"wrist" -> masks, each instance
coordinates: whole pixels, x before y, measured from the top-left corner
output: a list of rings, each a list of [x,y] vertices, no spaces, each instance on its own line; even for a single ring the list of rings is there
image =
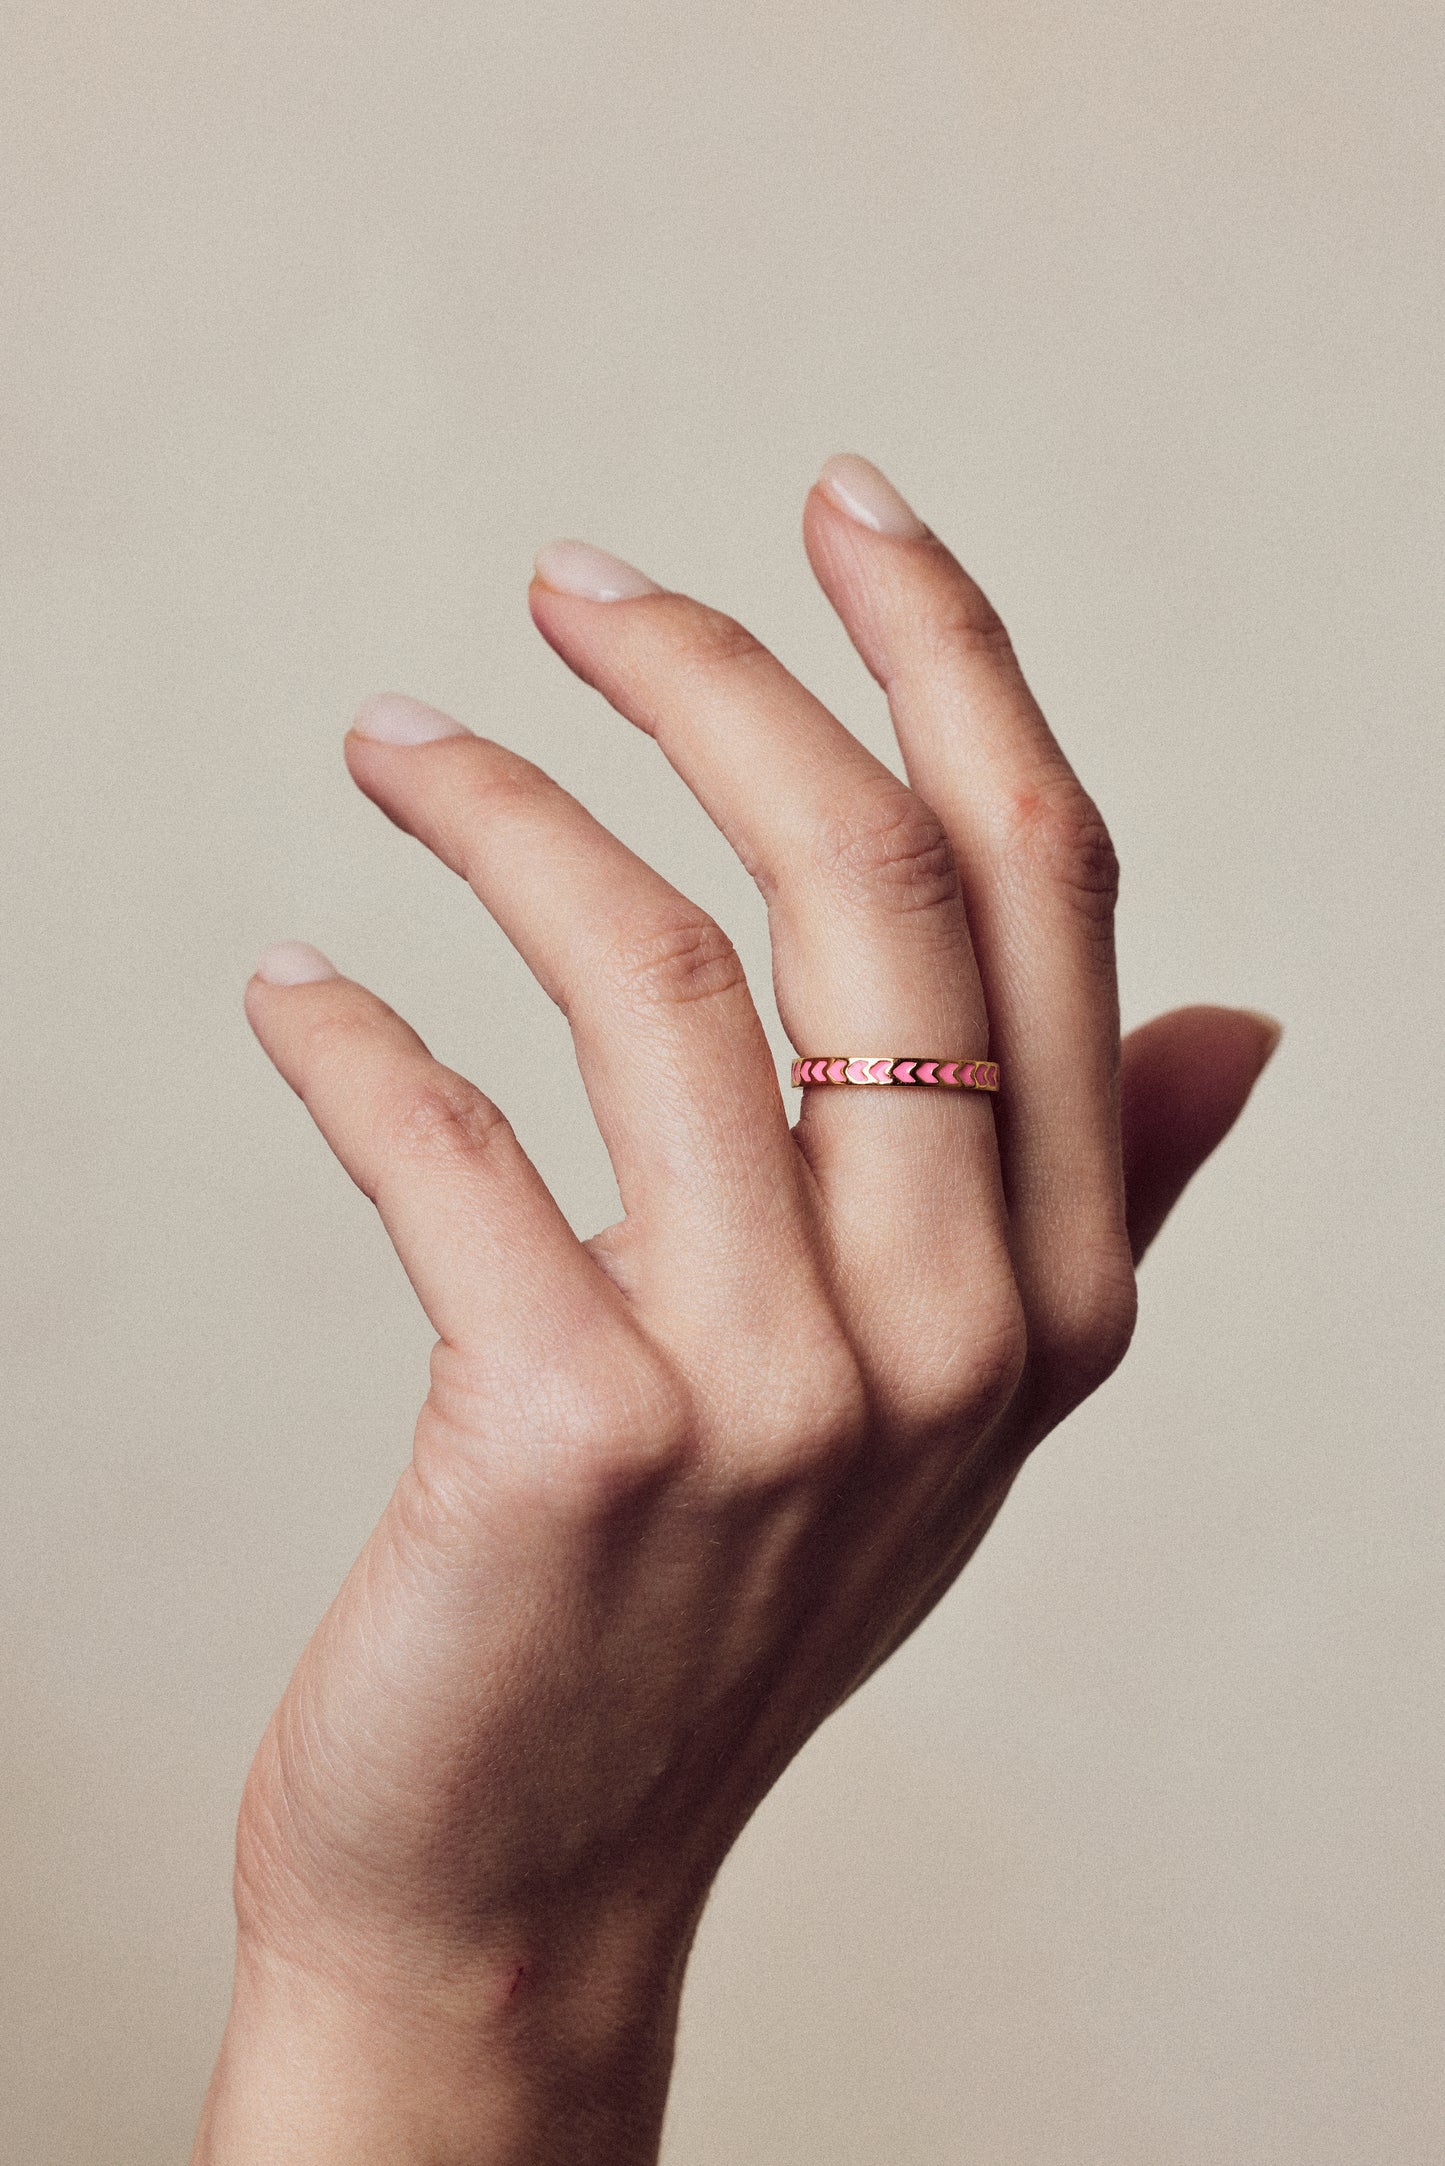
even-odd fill
[[[647,2166],[656,2158],[672,2057],[687,1942],[641,1946],[620,1930],[557,1947],[520,1943],[501,1955],[436,1962],[419,1958],[302,1962],[242,1939],[233,2002],[193,2157],[193,2166],[409,2166]]]

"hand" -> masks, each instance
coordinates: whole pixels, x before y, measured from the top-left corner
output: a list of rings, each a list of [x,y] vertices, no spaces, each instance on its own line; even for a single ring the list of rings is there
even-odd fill
[[[797,1050],[995,1058],[1003,1092],[810,1089],[794,1130],[739,962],[723,933],[532,765],[417,703],[386,696],[364,708],[346,744],[352,777],[388,816],[466,878],[569,1018],[585,1083],[618,1176],[624,1217],[591,1242],[576,1240],[499,1112],[375,997],[305,948],[276,949],[247,989],[261,1043],[381,1215],[439,1337],[410,1466],[278,1707],[247,1784],[239,1833],[237,1998],[198,2147],[198,2160],[641,2161],[655,2157],[682,1967],[710,1882],[750,1813],[810,1733],[917,1626],[972,1554],[1030,1449],[1118,1364],[1135,1322],[1133,1265],[1187,1180],[1235,1120],[1279,1033],[1260,1016],[1202,1007],[1160,1018],[1126,1042],[1121,1066],[1112,935],[1116,867],[1106,830],[1032,701],[1001,626],[977,586],[870,466],[835,460],[806,504],[811,565],[891,709],[911,784],[906,788],[736,623],[574,543],[544,552],[530,598],[537,626],[565,662],[656,741],[753,873],[768,905],[779,1013]]]

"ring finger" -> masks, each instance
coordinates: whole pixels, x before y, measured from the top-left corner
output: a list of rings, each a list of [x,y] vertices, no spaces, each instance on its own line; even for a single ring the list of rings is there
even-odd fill
[[[975,583],[872,467],[848,456],[830,464],[809,500],[804,531],[814,570],[867,666],[886,692],[908,773],[944,819],[957,851],[999,1058],[1009,1090],[999,1125],[1015,1262],[1029,1317],[1032,1392],[1040,1425],[1079,1401],[1118,1361],[1133,1325],[1134,1301],[1120,1154],[1118,1010],[1113,939],[1116,868],[1110,839],[1023,679],[1002,624]]]

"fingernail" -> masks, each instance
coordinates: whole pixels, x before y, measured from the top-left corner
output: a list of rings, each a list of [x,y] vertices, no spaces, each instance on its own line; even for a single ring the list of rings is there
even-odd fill
[[[1267,1061],[1277,1048],[1284,1031],[1284,1026],[1279,1020],[1262,1011],[1247,1009],[1242,1012],[1251,1016],[1268,1035],[1269,1041],[1265,1057]]]
[[[559,540],[542,549],[535,561],[535,574],[542,583],[557,592],[597,601],[616,601],[660,593],[662,589],[634,567],[592,545],[572,540]]]
[[[828,460],[820,473],[819,484],[845,514],[873,531],[894,538],[914,540],[926,537],[928,530],[891,483],[872,463],[855,454],[841,454]]]
[[[400,693],[384,693],[372,697],[362,705],[351,725],[354,732],[375,741],[396,745],[415,746],[450,737],[474,734],[461,723],[422,702]]]
[[[279,985],[296,985],[334,979],[340,975],[325,955],[308,943],[297,941],[283,941],[267,948],[257,961],[254,974],[269,983]]]

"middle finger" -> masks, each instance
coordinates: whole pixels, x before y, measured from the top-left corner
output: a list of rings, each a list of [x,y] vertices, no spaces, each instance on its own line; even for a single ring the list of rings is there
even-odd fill
[[[543,551],[530,598],[537,626],[566,663],[656,741],[755,877],[768,907],[779,1013],[797,1052],[979,1058],[987,1053],[986,1018],[957,871],[939,819],[737,623],[577,543]],[[808,1091],[798,1132],[827,1207],[837,1276],[870,1370],[895,1399],[924,1414],[978,1374],[979,1339],[1002,1327],[981,1306],[981,1291],[1006,1282],[1003,1202],[989,1104],[977,1094],[890,1089]]]

